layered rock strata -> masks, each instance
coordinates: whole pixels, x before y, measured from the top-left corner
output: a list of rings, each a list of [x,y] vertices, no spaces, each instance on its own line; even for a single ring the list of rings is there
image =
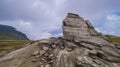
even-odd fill
[[[103,38],[102,39],[102,34],[99,34],[94,28],[89,21],[83,19],[83,18],[76,14],[70,13],[69,12],[67,16],[63,21],[63,27],[62,25],[63,31],[63,37],[53,38],[45,39],[37,41],[25,47],[12,52],[0,58],[0,67],[120,67],[120,50],[115,47],[112,43],[110,43]]]

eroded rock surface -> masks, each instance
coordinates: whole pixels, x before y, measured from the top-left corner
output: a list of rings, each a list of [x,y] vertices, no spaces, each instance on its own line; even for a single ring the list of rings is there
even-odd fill
[[[63,37],[56,38],[52,38],[40,40],[33,43],[25,47],[12,52],[0,58],[0,67],[120,67],[120,49],[116,48],[112,43],[110,43],[103,38],[102,39],[102,34],[100,34],[96,31],[92,25],[88,20],[84,20],[83,18],[76,14],[70,13],[69,12],[67,16],[63,21],[63,27],[62,25],[63,31]]]

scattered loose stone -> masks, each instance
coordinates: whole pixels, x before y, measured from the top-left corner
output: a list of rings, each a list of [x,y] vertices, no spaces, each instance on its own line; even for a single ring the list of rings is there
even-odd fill
[[[40,56],[41,55],[36,55],[35,58],[39,58]]]
[[[118,47],[107,41],[102,37],[102,33],[101,35],[96,31],[92,25],[88,20],[84,20],[83,18],[76,14],[70,13],[68,13],[67,17],[64,19],[63,24],[63,36],[58,38],[52,37],[53,38],[39,40],[34,43],[32,43],[29,45],[5,55],[4,57],[0,58],[0,67],[38,67],[36,66],[43,67],[120,67],[120,50],[118,45]]]
[[[47,52],[43,50],[40,51],[40,56],[41,56]]]
[[[50,64],[51,64],[55,61],[53,60],[52,60],[47,63]]]
[[[44,66],[46,67],[50,67],[50,65],[48,64],[46,65]]]
[[[50,54],[48,58],[50,58],[54,56],[54,54]]]
[[[47,53],[45,53],[44,56],[47,57],[50,55]]]
[[[37,49],[35,52],[34,50],[33,56],[35,56],[39,54],[39,51]]]
[[[43,46],[42,49],[44,50],[48,50],[50,48],[46,46]]]
[[[37,62],[37,59],[33,58],[32,61],[33,62]]]
[[[71,48],[67,48],[67,51],[70,52],[74,49]]]
[[[55,49],[56,47],[55,43],[54,45],[53,43],[52,48]]]

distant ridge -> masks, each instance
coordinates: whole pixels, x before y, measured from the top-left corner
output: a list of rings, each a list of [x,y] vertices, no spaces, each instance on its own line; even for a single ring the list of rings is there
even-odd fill
[[[77,14],[72,13],[68,13],[68,14],[66,17],[63,21],[62,30],[63,28],[63,36],[59,37],[52,37],[48,39],[44,39],[35,41],[33,41],[26,46],[11,52],[1,57],[0,58],[0,67],[120,67],[120,50],[119,48],[120,46],[114,44],[111,40],[113,40],[117,43],[119,43],[120,42],[119,38],[113,37],[115,36],[103,35],[102,33],[98,33],[89,21],[81,17]]]
[[[21,32],[16,30],[17,29],[11,26],[4,25],[0,24],[0,40],[29,40],[27,36],[25,34]]]

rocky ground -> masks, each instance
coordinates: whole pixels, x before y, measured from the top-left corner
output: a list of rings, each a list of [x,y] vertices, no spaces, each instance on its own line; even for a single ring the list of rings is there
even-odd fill
[[[120,49],[119,49],[114,45],[111,43],[110,43],[102,37],[102,34],[98,33],[90,23],[88,20],[84,20],[83,18],[76,14],[70,13],[69,12],[67,16],[63,21],[63,27],[62,25],[63,31],[63,35],[62,37],[54,38],[44,39],[34,42],[29,45],[14,51],[13,51],[6,55],[0,58],[0,67],[120,67]]]

